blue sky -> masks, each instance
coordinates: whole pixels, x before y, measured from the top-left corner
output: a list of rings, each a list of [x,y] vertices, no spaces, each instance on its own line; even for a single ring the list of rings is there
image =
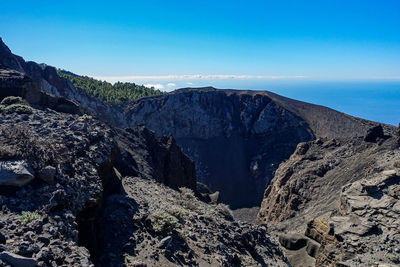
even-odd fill
[[[259,78],[345,80],[387,78],[400,78],[400,1],[341,0],[294,1],[119,1],[2,1],[0,12],[0,35],[16,54],[22,55],[28,60],[43,62],[81,74],[102,77],[152,79],[161,78],[164,82],[187,75],[202,75],[200,79],[210,79],[211,75],[230,75],[234,79],[255,79]],[[185,76],[196,80],[200,76]]]
[[[42,62],[80,74],[87,75],[114,82],[119,80],[151,85],[167,91],[180,87],[212,85],[219,88],[256,89],[266,89],[297,99],[328,106],[353,115],[396,125],[400,111],[400,1],[395,0],[373,1],[369,0],[267,1],[156,1],[152,0],[140,1],[29,1],[2,1],[0,8],[0,35],[15,54],[21,55],[27,60]]]

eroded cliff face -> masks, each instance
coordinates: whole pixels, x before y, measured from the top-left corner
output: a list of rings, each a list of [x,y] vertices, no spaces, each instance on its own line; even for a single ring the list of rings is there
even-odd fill
[[[146,98],[135,103],[126,114],[128,122],[131,126],[141,122],[156,132],[157,136],[172,135],[188,156],[195,161],[198,180],[208,185],[212,190],[220,191],[222,200],[235,208],[256,206],[260,203],[263,191],[271,178],[274,171],[281,162],[290,156],[299,142],[312,140],[314,136],[305,121],[278,105],[267,96],[243,94],[228,94],[224,91],[212,89],[202,90],[185,90],[163,96]]]
[[[125,114],[129,125],[143,123],[159,136],[171,134],[189,157],[195,161],[198,179],[209,186],[213,190],[221,191],[221,200],[236,208],[259,206],[265,189],[280,164],[290,157],[298,143],[312,140],[318,137],[338,137],[361,136],[365,134],[368,128],[377,123],[355,118],[327,108],[285,98],[269,92],[259,91],[220,90],[212,88],[199,88],[197,89],[181,89],[165,95],[145,98],[141,99],[130,105]]]
[[[281,164],[266,191],[257,219],[257,223],[268,225],[275,234],[284,233],[279,240],[293,266],[315,265],[320,266],[362,266],[374,263],[399,264],[400,252],[397,248],[400,233],[398,229],[399,222],[400,186],[399,172],[400,152],[398,148],[397,137],[384,134],[380,126],[371,129],[365,137],[352,138],[322,139],[299,144],[294,154],[285,162]]]

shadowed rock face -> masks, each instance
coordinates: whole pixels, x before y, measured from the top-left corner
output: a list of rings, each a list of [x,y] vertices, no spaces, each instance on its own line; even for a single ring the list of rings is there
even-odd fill
[[[259,205],[261,200],[263,191],[271,178],[273,172],[282,161],[289,157],[299,142],[314,139],[313,135],[305,121],[275,103],[271,98],[262,95],[236,94],[229,94],[221,90],[212,90],[192,91],[188,90],[162,97],[147,98],[134,104],[132,110],[127,113],[128,124],[133,125],[143,122],[159,136],[172,134],[186,154],[195,161],[198,180],[206,184],[213,190],[221,191],[221,200],[228,203],[233,207],[249,207]]]
[[[285,254],[293,266],[306,266],[303,262],[314,262],[316,266],[333,266],[339,262],[344,262],[350,266],[367,266],[373,262],[398,263],[399,250],[394,249],[399,246],[399,233],[398,228],[400,221],[399,216],[400,178],[397,166],[400,161],[400,151],[397,147],[397,137],[384,136],[380,133],[375,143],[364,137],[333,139],[319,139],[309,142],[299,144],[295,152],[287,161],[281,164],[266,191],[256,222],[268,225],[271,232],[278,233],[282,231],[290,235],[297,234],[305,235],[317,242],[320,246],[317,253],[312,256],[299,249],[288,249]],[[365,137],[369,136],[377,130],[370,130]],[[280,242],[286,249],[285,242]]]
[[[377,125],[371,122],[355,118],[324,107],[305,103],[285,98],[269,92],[255,91],[219,90],[212,88],[202,88],[198,89],[181,89],[166,95],[144,98],[133,103],[126,112],[127,124],[132,125],[143,123],[159,135],[173,135],[186,154],[195,162],[198,180],[206,184],[213,190],[221,191],[221,199],[235,208],[258,206],[262,200],[263,192],[280,163],[286,160],[294,151],[298,143],[312,140],[316,137],[336,137],[361,136],[365,134],[370,125]]]

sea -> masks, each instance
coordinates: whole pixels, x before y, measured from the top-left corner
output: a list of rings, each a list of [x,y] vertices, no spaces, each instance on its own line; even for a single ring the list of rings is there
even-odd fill
[[[191,81],[176,81],[176,88],[181,87],[194,87],[211,86],[222,89],[234,89],[265,90],[273,92],[283,96],[311,103],[325,106],[354,116],[370,120],[393,125],[398,126],[400,122],[400,80],[389,81],[383,80],[353,81],[325,81],[281,80],[245,79],[241,80],[237,79],[215,79],[217,80]]]

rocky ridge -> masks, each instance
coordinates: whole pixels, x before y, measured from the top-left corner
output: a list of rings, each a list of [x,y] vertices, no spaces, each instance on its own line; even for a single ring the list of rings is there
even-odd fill
[[[67,82],[51,75],[53,69],[34,63],[24,63],[22,58],[7,53],[0,58],[0,209],[0,264],[7,266],[106,266],[114,265],[137,266],[192,266],[217,264],[227,266],[244,264],[286,266],[286,259],[277,245],[271,242],[264,227],[246,225],[234,221],[229,208],[223,205],[211,205],[198,200],[196,194],[206,200],[215,201],[215,196],[207,196],[207,190],[197,191],[194,163],[184,154],[171,136],[158,137],[144,126],[140,125],[124,129],[113,127],[97,119],[104,113],[96,113],[97,117],[85,114],[92,107],[66,94],[51,94],[43,89],[43,84],[49,83],[55,85],[55,81]],[[6,51],[3,45],[2,52]]]
[[[366,134],[368,128],[378,124],[372,122],[355,118],[327,108],[285,98],[269,92],[262,91],[219,90],[212,88],[185,88],[163,95],[144,98],[132,103],[126,113],[127,122],[130,126],[141,122],[154,131],[158,136],[171,134],[189,157],[194,160],[199,181],[203,182],[213,190],[221,192],[221,200],[235,208],[258,206],[262,199],[263,191],[273,176],[279,164],[289,158],[294,151],[298,143],[312,140],[319,137],[339,137],[362,136]],[[390,126],[385,126],[385,130],[392,131]]]
[[[257,219],[257,223],[272,226],[271,233],[286,233],[280,237],[280,242],[293,266],[353,266],[364,266],[370,264],[399,264],[398,237],[399,231],[396,225],[400,223],[398,210],[399,200],[398,188],[400,184],[397,167],[400,161],[400,153],[397,147],[397,137],[386,136],[378,126],[368,131],[366,137],[338,139],[319,139],[311,142],[299,144],[295,152],[288,161],[280,165],[273,180],[267,189]],[[311,241],[314,253],[308,253],[307,246]],[[292,244],[303,244],[298,246]]]
[[[58,99],[65,99],[77,103],[84,113],[101,118],[102,122],[107,122],[113,125],[118,124],[121,129],[127,127],[123,114],[123,107],[113,103],[105,103],[88,95],[84,91],[74,87],[72,83],[68,80],[59,76],[55,67],[44,64],[40,64],[30,61],[25,61],[22,57],[13,54],[0,37],[0,69],[2,70],[0,82],[2,89],[3,97],[9,95],[15,95],[25,97],[29,103],[31,97],[36,101],[44,97],[54,96]],[[28,93],[33,92],[27,97],[22,95],[23,91],[13,91],[12,94],[4,90],[10,83],[4,74],[10,71],[26,80],[29,80]],[[17,80],[11,80],[11,86],[16,87],[12,84]],[[35,86],[36,90],[32,90]]]
[[[181,89],[164,95],[147,97],[128,103],[115,104],[102,102],[89,96],[84,92],[76,88],[67,80],[58,76],[55,68],[42,64],[24,61],[21,57],[13,55],[0,39],[2,55],[0,64],[28,76],[40,91],[77,103],[83,112],[97,117],[110,125],[121,128],[132,127],[139,123],[145,125],[156,133],[157,137],[172,135],[180,147],[195,163],[198,180],[208,186],[211,190],[220,192],[220,198],[234,208],[249,208],[260,205],[264,192],[280,163],[289,158],[298,143],[325,137],[331,138],[342,137],[363,136],[370,127],[378,124],[360,119],[323,107],[289,99],[266,91],[230,90],[218,90],[214,88],[191,88]],[[65,108],[65,104],[55,104],[53,108]],[[394,131],[390,126],[385,126],[385,131]],[[230,166],[236,166],[234,171]]]
[[[13,53],[0,41],[0,97],[19,96],[22,100],[13,98],[0,105],[1,143],[5,145],[0,152],[0,186],[2,218],[0,225],[0,260],[12,265],[33,266],[109,264],[134,266],[155,265],[285,265],[285,258],[273,241],[278,241],[292,266],[361,266],[376,264],[398,264],[398,194],[399,138],[393,136],[395,128],[352,117],[330,109],[285,98],[269,92],[218,90],[213,88],[183,89],[161,96],[149,97],[121,105],[107,104],[89,97],[58,76],[54,68],[25,61]],[[223,205],[211,205],[198,201],[195,196],[207,201],[216,202],[215,194],[211,196],[206,186],[196,183],[194,165],[181,151],[179,147],[194,160],[199,178],[213,190],[221,190],[221,199],[235,207],[251,207],[264,197],[256,222],[264,227],[251,226],[233,221],[229,209]],[[144,125],[156,131],[149,131]],[[271,183],[263,194],[271,178]]]
[[[143,127],[138,127],[127,131],[112,129],[90,117],[58,113],[49,109],[43,111],[34,109],[32,114],[12,114],[0,117],[0,141],[2,145],[0,152],[0,178],[5,176],[9,180],[15,180],[19,184],[2,184],[0,231],[2,239],[0,249],[4,254],[0,259],[10,263],[22,256],[22,260],[34,262],[34,266],[89,266],[93,261],[99,266],[109,266],[113,264],[124,264],[128,266],[138,266],[136,261],[156,267],[161,262],[163,266],[224,264],[228,267],[245,261],[254,265],[268,263],[285,266],[285,259],[278,247],[269,240],[263,228],[239,224],[233,220],[229,207],[212,205],[198,201],[190,187],[195,188],[194,165],[178,149],[169,138],[157,141],[153,133]],[[169,236],[174,247],[155,246]],[[157,180],[173,188],[185,187],[181,193],[163,186]],[[169,230],[164,229],[163,224],[174,226]],[[17,168],[3,168],[13,163]],[[176,175],[186,179],[171,180]],[[137,177],[122,176],[122,173],[128,173]],[[21,179],[21,174],[29,176]],[[10,171],[17,175],[11,177]]]

